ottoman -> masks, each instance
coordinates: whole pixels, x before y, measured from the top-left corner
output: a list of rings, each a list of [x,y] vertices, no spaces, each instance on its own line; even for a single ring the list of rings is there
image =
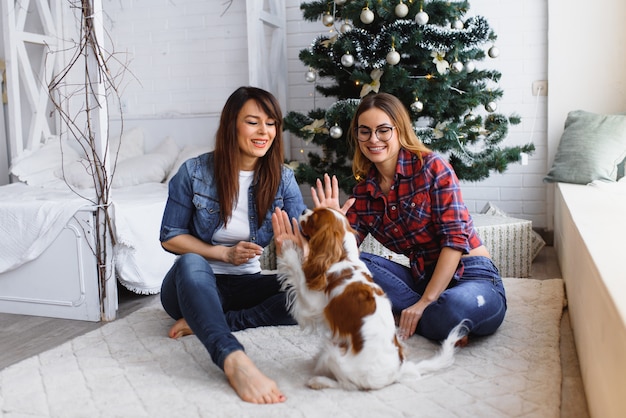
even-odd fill
[[[499,270],[502,277],[510,277],[525,278],[530,276],[533,256],[533,238],[532,221],[505,216],[484,214],[471,214],[478,234],[490,252],[493,260]],[[401,254],[397,254],[385,248],[369,234],[360,246],[360,250],[385,257],[401,264],[408,266],[409,262],[408,258]]]

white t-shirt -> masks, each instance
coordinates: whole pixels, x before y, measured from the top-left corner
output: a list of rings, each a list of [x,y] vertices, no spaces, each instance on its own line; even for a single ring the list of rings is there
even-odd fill
[[[248,190],[252,183],[254,178],[254,171],[239,171],[239,193],[236,205],[233,209],[232,215],[227,224],[216,230],[213,236],[213,245],[233,246],[242,241],[250,241],[250,231],[248,211]],[[257,256],[238,266],[232,264],[219,261],[209,260],[215,274],[252,274],[260,271],[260,257]]]

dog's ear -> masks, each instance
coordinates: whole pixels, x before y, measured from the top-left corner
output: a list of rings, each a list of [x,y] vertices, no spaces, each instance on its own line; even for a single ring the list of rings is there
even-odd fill
[[[327,211],[316,211],[307,221],[307,231],[311,234],[309,238],[309,254],[303,265],[303,269],[306,277],[309,288],[313,290],[323,291],[328,285],[326,274],[328,270],[333,264],[346,258],[346,254],[343,245],[343,239],[345,231],[342,223],[338,221],[333,214]]]

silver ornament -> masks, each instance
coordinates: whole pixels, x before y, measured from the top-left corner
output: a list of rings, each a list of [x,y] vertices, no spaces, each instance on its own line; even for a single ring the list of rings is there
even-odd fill
[[[317,76],[315,72],[311,70],[310,70],[305,73],[305,81],[311,83],[316,81]]]
[[[349,53],[345,53],[341,58],[341,64],[345,67],[350,67],[354,65],[354,57]]]
[[[460,73],[463,69],[464,68],[463,64],[459,61],[454,61],[451,65],[451,72],[454,73]]]
[[[496,46],[492,46],[488,51],[488,53],[489,57],[494,58],[498,57],[500,55],[500,51],[499,50]]]
[[[342,137],[343,133],[342,128],[337,125],[331,127],[329,131],[330,136],[335,139],[338,139]]]
[[[346,0],[334,0],[334,2],[336,5],[341,6],[345,4],[346,2]]]
[[[464,25],[462,21],[460,19],[456,19],[451,25],[452,28],[458,30],[463,29]]]
[[[476,69],[475,64],[473,61],[469,61],[465,63],[465,69],[467,73],[471,73]]]
[[[340,28],[341,33],[345,33],[344,34],[351,31],[353,28],[353,26],[349,23],[345,22],[347,23],[342,24]]]
[[[329,27],[333,25],[334,23],[334,16],[327,12],[322,17],[322,22],[324,26]]]
[[[496,111],[497,109],[497,105],[495,102],[491,101],[485,105],[485,109],[489,112],[491,113]]]
[[[421,11],[417,13],[415,17],[415,22],[419,25],[424,25],[428,23],[429,19],[429,17],[427,13],[423,11]]]
[[[470,112],[464,117],[464,121],[469,124],[476,122],[477,118],[477,116]]]
[[[395,8],[395,12],[396,16],[400,18],[404,18],[408,13],[409,10],[407,5],[406,5],[402,2],[400,2]]]
[[[392,49],[386,56],[386,60],[388,64],[393,65],[391,66],[398,64],[400,61],[400,54],[394,49]]]
[[[421,101],[417,100],[410,105],[411,110],[415,112],[415,113],[419,113],[423,111],[424,105]]]
[[[367,7],[365,7],[362,11],[360,15],[360,20],[365,24],[369,24],[373,22],[374,18],[374,13]]]

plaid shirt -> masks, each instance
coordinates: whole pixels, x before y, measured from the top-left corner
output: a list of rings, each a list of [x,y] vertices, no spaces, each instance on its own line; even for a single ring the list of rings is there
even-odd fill
[[[402,148],[399,153],[395,176],[390,190],[387,196],[383,194],[376,179],[377,171],[375,167],[371,169],[366,178],[355,186],[352,196],[357,199],[346,215],[357,232],[359,244],[369,233],[382,244],[393,252],[404,254],[410,259],[413,276],[416,281],[423,279],[426,267],[436,262],[443,247],[450,247],[467,254],[471,249],[481,246],[482,242],[476,233],[471,217],[463,201],[458,179],[448,162],[436,153],[424,153],[422,163],[416,155]],[[454,276],[458,279],[462,274],[462,263]]]

